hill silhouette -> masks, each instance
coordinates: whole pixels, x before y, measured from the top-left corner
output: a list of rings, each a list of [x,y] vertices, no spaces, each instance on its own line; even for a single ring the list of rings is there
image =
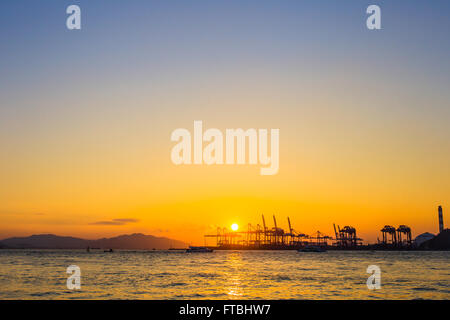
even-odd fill
[[[450,229],[445,229],[440,233],[432,239],[426,241],[420,245],[421,250],[422,249],[443,250],[450,250]]]
[[[0,248],[43,249],[83,249],[88,247],[95,248],[131,249],[149,250],[150,249],[168,249],[172,247],[181,248],[187,247],[184,242],[163,237],[158,237],[150,235],[145,235],[141,233],[136,233],[129,235],[122,235],[110,238],[103,238],[95,240],[88,240],[80,238],[52,235],[54,234],[46,234],[34,235],[27,237],[14,237],[5,239],[0,241]]]

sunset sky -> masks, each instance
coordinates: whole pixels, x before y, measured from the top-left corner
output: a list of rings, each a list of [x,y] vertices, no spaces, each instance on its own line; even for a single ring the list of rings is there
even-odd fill
[[[411,226],[414,237],[424,231],[437,233],[437,205],[443,205],[446,226],[450,212],[450,39],[450,1],[234,1],[99,1],[0,1],[0,238],[45,233],[93,238],[139,232],[201,244],[205,233],[214,232],[218,226],[258,224],[263,213],[271,226],[274,213],[280,226],[287,229],[287,215],[298,232],[312,233],[318,230],[333,235],[333,223],[354,226],[365,241],[376,241],[380,229],[386,224]],[[170,159],[172,130],[185,127],[192,132],[194,120],[202,120],[204,128],[280,129],[280,169],[276,176],[259,175],[259,165],[175,166]],[[371,31],[366,28],[366,7],[371,4],[379,4],[382,11],[382,30]],[[77,3],[82,9],[82,30],[66,29],[66,6]]]

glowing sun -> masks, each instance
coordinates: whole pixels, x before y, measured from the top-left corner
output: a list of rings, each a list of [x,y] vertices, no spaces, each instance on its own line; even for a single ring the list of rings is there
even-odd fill
[[[237,231],[238,229],[238,225],[235,223],[231,225],[231,229],[234,231]]]

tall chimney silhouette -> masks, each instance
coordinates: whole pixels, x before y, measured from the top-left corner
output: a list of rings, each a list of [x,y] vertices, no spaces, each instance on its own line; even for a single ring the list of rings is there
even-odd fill
[[[439,233],[440,233],[444,230],[443,221],[443,215],[442,206],[439,206],[438,209],[439,225]]]

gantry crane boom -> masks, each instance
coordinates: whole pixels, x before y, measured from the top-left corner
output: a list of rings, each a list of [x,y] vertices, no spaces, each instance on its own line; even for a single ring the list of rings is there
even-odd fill
[[[290,232],[290,234],[293,234],[293,230],[291,226],[290,218],[288,216],[287,218]]]

